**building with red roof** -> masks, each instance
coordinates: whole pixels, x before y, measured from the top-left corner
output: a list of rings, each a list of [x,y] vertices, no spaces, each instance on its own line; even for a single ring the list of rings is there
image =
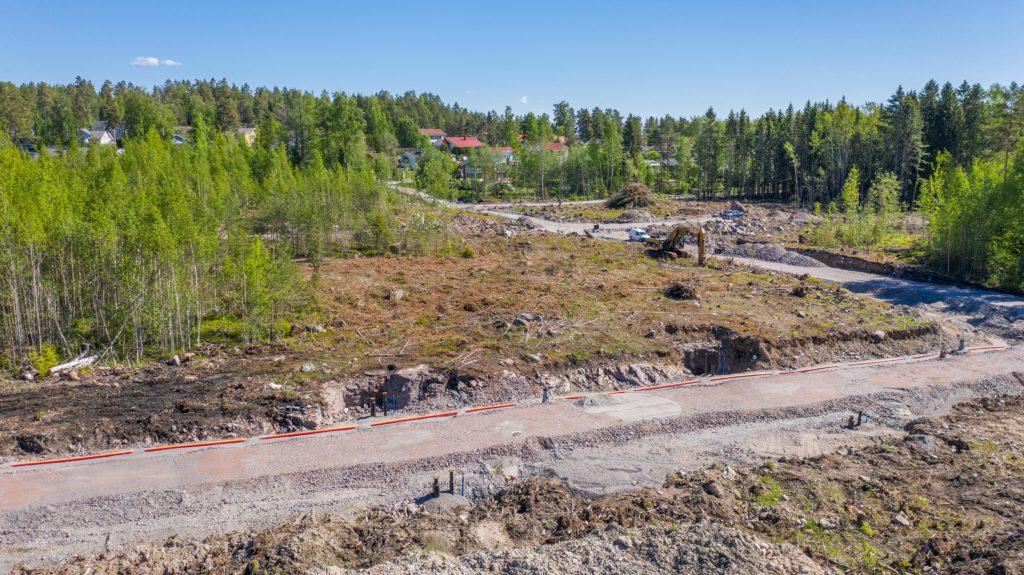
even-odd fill
[[[486,144],[477,138],[472,136],[446,136],[443,141],[453,153],[458,150],[469,150],[469,149],[486,147]]]

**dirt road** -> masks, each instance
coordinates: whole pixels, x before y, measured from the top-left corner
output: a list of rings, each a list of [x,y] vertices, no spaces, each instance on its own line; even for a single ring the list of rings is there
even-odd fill
[[[176,534],[189,538],[246,527],[267,525],[298,513],[319,510],[342,512],[374,505],[399,504],[427,493],[430,478],[452,468],[466,474],[467,495],[485,495],[526,474],[558,476],[582,489],[597,492],[639,484],[659,485],[668,471],[702,466],[713,460],[742,461],[767,454],[811,455],[896,429],[914,417],[944,412],[956,403],[978,396],[1022,392],[1021,383],[1011,373],[1024,365],[1024,348],[931,360],[910,361],[816,372],[719,381],[714,384],[597,397],[589,400],[525,404],[510,409],[400,425],[281,440],[251,440],[240,444],[192,450],[134,454],[114,459],[0,470],[0,570],[21,561],[50,562],[73,554],[114,548]],[[841,428],[849,413],[863,408],[868,422],[855,432]]]

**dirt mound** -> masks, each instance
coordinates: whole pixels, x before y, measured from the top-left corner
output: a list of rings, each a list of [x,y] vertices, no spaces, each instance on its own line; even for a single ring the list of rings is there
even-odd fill
[[[387,575],[415,572],[426,572],[448,575],[474,574],[484,572],[518,574],[550,573],[573,574],[667,574],[685,573],[700,574],[812,574],[829,572],[811,561],[794,546],[773,544],[736,530],[711,523],[670,527],[650,527],[628,531],[614,525],[594,535],[546,547],[526,548],[481,552],[467,557],[457,558],[420,554],[395,563],[381,565],[361,573]]]
[[[518,222],[481,215],[470,215],[463,213],[459,213],[453,217],[451,226],[454,231],[467,236],[501,236],[510,237],[527,229]]]
[[[742,257],[803,267],[826,267],[823,263],[810,257],[793,252],[776,245],[757,243],[747,243],[724,249],[721,255]]]
[[[604,205],[609,208],[640,208],[652,206],[655,202],[653,195],[647,187],[639,183],[631,183],[625,185],[619,192],[609,198]]]
[[[697,299],[697,295],[693,286],[676,282],[672,284],[665,289],[665,294],[667,298],[678,300],[688,300]]]
[[[642,210],[632,210],[624,212],[614,219],[613,222],[618,223],[631,223],[648,222],[656,219],[649,213]]]

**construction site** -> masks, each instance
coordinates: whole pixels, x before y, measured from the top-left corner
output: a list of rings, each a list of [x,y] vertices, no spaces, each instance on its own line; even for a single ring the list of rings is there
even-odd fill
[[[488,205],[428,201],[467,246],[461,256],[378,256],[325,261],[316,284],[322,310],[278,341],[261,344],[209,342],[196,352],[130,368],[73,363],[35,381],[5,380],[0,392],[0,568],[18,573],[672,573],[828,573],[837,572],[1024,573],[1024,454],[1020,437],[1024,423],[1024,297],[840,267],[789,248],[817,216],[785,206],[630,196],[628,190],[606,202]]]

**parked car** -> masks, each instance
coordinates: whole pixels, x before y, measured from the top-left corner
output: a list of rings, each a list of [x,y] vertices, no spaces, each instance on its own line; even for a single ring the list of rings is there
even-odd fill
[[[637,228],[632,228],[628,230],[629,240],[631,241],[644,242],[650,238],[650,236],[645,229]]]

